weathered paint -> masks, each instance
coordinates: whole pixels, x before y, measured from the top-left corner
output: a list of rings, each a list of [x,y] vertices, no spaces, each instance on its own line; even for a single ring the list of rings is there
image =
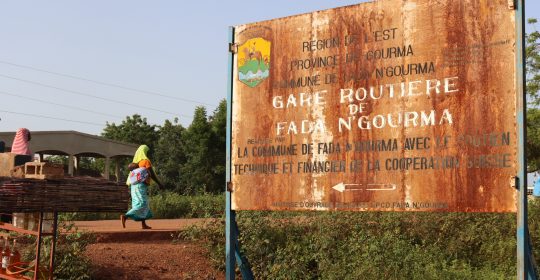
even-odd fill
[[[239,76],[238,61],[233,60],[232,133],[231,140],[232,208],[238,210],[358,210],[415,211],[516,212],[516,193],[509,183],[518,170],[516,109],[514,33],[515,15],[504,0],[457,1],[445,0],[392,1],[388,0],[350,6],[235,27],[234,42],[240,45],[253,38],[261,38],[271,43],[270,57],[261,57],[254,48],[244,55],[252,60],[253,77],[261,78],[252,88],[239,80]],[[297,145],[297,155],[273,156],[253,156],[253,148]],[[397,142],[397,150],[355,151],[355,143],[391,139]],[[299,162],[336,162],[335,172],[297,173]],[[276,174],[248,174],[240,172],[238,167],[249,164],[277,164]],[[341,97],[342,89],[366,89],[369,95],[370,86],[375,88],[372,97],[351,102]],[[449,157],[459,161],[459,166],[424,169],[423,161],[432,158]],[[412,169],[386,170],[386,161],[401,158],[418,158]],[[279,87],[281,82],[317,75],[322,79],[318,84],[296,87]],[[467,167],[469,160],[486,156],[491,157],[492,166]],[[339,144],[342,151],[334,153],[318,153],[319,143]],[[301,133],[302,121],[323,126],[324,130]],[[318,67],[300,67],[300,63],[308,64],[310,59],[324,59],[329,65]],[[420,149],[404,149],[405,144],[413,138],[420,139]],[[370,118],[372,129],[360,129],[357,122],[361,118]],[[394,75],[401,68],[419,64],[409,75]],[[302,144],[313,144],[314,154],[302,154]],[[298,133],[286,133],[292,121],[296,124]],[[368,163],[380,162],[380,170],[368,169]],[[362,162],[357,172],[350,171],[352,162]],[[351,104],[361,107],[362,113],[351,113]],[[358,58],[346,63],[346,56],[357,53]],[[349,117],[354,118],[350,130],[344,125]],[[402,84],[406,87],[406,96],[399,96]],[[346,187],[342,192],[333,188],[341,183]],[[329,75],[335,75],[336,82],[326,82]],[[280,95],[286,108],[278,108]],[[301,97],[312,99],[300,106]],[[355,37],[354,43],[346,44],[345,39]],[[283,172],[289,161],[292,172]],[[376,58],[383,52],[391,58]],[[378,98],[381,84],[384,96]],[[345,171],[341,171],[340,162],[344,162]],[[360,90],[358,99],[362,99],[364,91]],[[396,120],[401,113],[401,124]],[[269,75],[263,74],[267,66]]]

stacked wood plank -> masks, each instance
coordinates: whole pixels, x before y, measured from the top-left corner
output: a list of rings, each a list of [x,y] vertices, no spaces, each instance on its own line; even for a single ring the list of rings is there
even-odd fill
[[[120,185],[102,178],[82,177],[72,177],[59,180],[45,179],[47,180],[25,179],[21,179],[5,177],[0,177],[0,212],[51,212],[55,211],[62,212],[122,212],[127,210],[128,202],[130,198],[129,189],[124,185]]]

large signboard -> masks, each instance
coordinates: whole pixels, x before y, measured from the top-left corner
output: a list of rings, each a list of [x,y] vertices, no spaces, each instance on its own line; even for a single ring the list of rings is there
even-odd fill
[[[515,77],[515,32],[514,11],[508,9],[508,0],[388,0],[367,3],[234,27],[234,40],[236,47],[233,76],[231,159],[232,186],[232,208],[238,210],[351,210],[420,211],[516,212],[516,193],[509,180],[518,172]]]

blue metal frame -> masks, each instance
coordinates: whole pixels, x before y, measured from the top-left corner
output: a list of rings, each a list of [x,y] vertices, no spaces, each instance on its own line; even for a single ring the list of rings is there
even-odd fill
[[[525,64],[525,35],[524,31],[525,25],[525,0],[515,0],[516,47],[516,81],[517,111],[516,115],[519,135],[518,142],[518,165],[516,185],[518,189],[517,237],[517,279],[522,280],[526,279],[533,280],[537,280],[532,253],[527,219],[528,215],[527,182],[527,161],[525,152],[526,138],[526,92],[525,87],[526,81]]]
[[[232,194],[229,185],[231,181],[231,139],[232,123],[233,81],[234,53],[230,52],[228,60],[228,75],[227,86],[228,90],[227,97],[227,119],[226,142],[226,182],[225,191],[226,207],[225,211],[226,215],[226,280],[235,280],[235,266],[237,262],[244,280],[250,280],[254,279],[248,260],[240,253],[240,245],[238,240],[239,234],[239,230],[236,221],[236,214],[234,210],[232,210],[231,199]],[[234,27],[229,27],[229,44],[234,44]]]
[[[231,133],[232,125],[231,127],[232,111],[232,93],[233,61],[234,53],[229,53],[228,63],[227,98],[227,119],[226,126],[227,124],[226,137],[226,187],[226,210],[225,208],[226,217],[226,280],[233,280],[235,277],[235,258],[234,254],[236,245],[234,241],[237,239],[233,232],[232,228],[235,223],[235,214],[231,207],[231,193],[228,187],[231,180]],[[234,43],[234,27],[229,27],[229,44]]]

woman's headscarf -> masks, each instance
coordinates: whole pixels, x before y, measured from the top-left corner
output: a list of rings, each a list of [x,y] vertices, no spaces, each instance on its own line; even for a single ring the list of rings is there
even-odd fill
[[[149,150],[149,147],[146,145],[141,145],[136,151],[133,159],[132,162],[137,164],[142,160],[149,160],[147,154]],[[129,175],[126,181],[126,185],[130,186],[131,184],[131,179],[130,181],[131,172],[130,172],[130,177]]]
[[[137,150],[135,154],[132,162],[134,163],[138,163],[142,160],[149,160],[147,154],[149,150],[149,147],[146,145],[141,145]]]
[[[29,133],[30,133],[28,129],[24,128],[19,128],[15,136],[11,149],[11,153],[17,154],[20,155],[32,155],[32,154],[29,148],[28,137]]]

